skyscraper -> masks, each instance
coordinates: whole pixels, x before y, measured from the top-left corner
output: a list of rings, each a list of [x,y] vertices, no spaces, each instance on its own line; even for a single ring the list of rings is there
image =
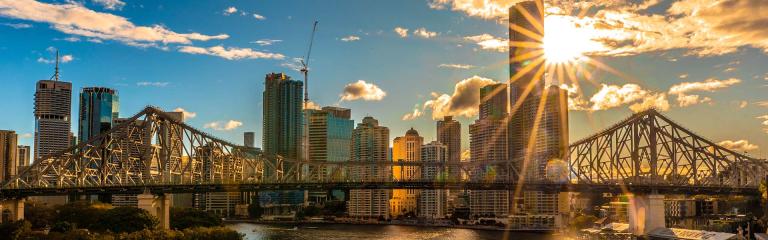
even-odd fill
[[[278,156],[290,161],[299,161],[303,155],[301,151],[302,147],[303,95],[303,82],[292,79],[283,73],[270,73],[265,76],[265,89],[263,93],[263,151],[266,156],[271,157]],[[260,198],[279,199],[273,206],[280,209],[266,209],[268,213],[282,214],[292,211],[304,204],[306,197],[305,191],[284,191],[279,193],[273,192],[259,192]],[[287,170],[292,168],[291,164],[284,163],[283,169]],[[265,174],[273,174],[275,169],[265,169]],[[270,196],[276,194],[280,196]]]
[[[81,90],[80,95],[79,120],[78,136],[80,141],[84,142],[95,136],[108,131],[112,128],[114,120],[118,118],[119,106],[119,100],[117,92],[113,89],[101,87],[86,87]]]
[[[568,118],[567,105],[563,90],[556,86],[548,86],[544,80],[544,68],[546,63],[544,59],[525,59],[519,56],[536,51],[540,51],[541,47],[527,47],[517,46],[512,43],[519,42],[532,42],[540,46],[542,41],[521,31],[513,30],[521,28],[544,35],[544,25],[543,4],[541,0],[521,2],[510,8],[509,24],[510,28],[510,80],[509,98],[511,110],[508,131],[510,160],[515,163],[523,176],[518,176],[519,179],[529,181],[540,181],[546,178],[547,165],[555,161],[564,161],[567,155],[568,130],[567,125]],[[522,194],[523,202],[522,206],[517,202],[520,196],[516,196],[514,209],[521,208],[528,216],[523,220],[525,225],[530,225],[533,220],[536,225],[545,227],[554,228],[558,225],[558,195],[546,193],[539,191],[527,191]],[[517,221],[512,219],[513,225]],[[535,216],[535,220],[530,216]]]
[[[400,137],[396,137],[393,142],[392,157],[394,162],[402,161],[409,162],[421,162],[421,147],[423,144],[423,139],[414,128],[410,128],[405,135]],[[417,201],[419,193],[419,189],[394,189],[391,202],[391,207],[390,211],[393,217],[409,213],[417,214]],[[393,177],[395,181],[414,181],[420,179],[421,169],[415,166],[393,166]]]
[[[68,148],[72,140],[72,135],[70,131],[71,125],[71,83],[54,80],[39,80],[36,85],[36,91],[34,97],[35,103],[34,107],[35,123],[34,149],[35,160],[64,150]]]
[[[18,169],[18,155],[17,151],[18,143],[18,136],[15,131],[5,130],[0,130],[0,182],[6,181],[12,178],[17,175]]]
[[[324,107],[320,110],[307,109],[306,115],[308,119],[308,157],[310,162],[344,162],[349,161],[352,132],[354,128],[354,121],[350,119],[351,115],[351,109],[335,107]],[[337,172],[338,176],[331,176],[335,168],[328,166],[321,167],[311,166],[309,171],[320,178],[312,180],[325,181],[333,179],[341,179],[343,172]],[[314,191],[309,193],[310,201],[318,203],[324,202],[329,197],[326,191]]]
[[[253,132],[245,132],[244,135],[244,146],[252,148],[255,147],[255,133]]]
[[[444,218],[447,212],[448,196],[448,190],[444,189],[425,189],[421,191],[419,198],[419,208],[418,213],[419,217],[430,218]],[[426,163],[445,163],[447,160],[447,154],[448,154],[446,145],[436,141],[421,146],[421,160]],[[425,181],[444,181],[447,176],[446,168],[439,166],[425,166],[421,168],[421,178]]]
[[[351,161],[367,163],[386,162],[389,158],[389,128],[379,125],[378,120],[371,117],[365,117],[357,126],[353,131],[352,138]],[[369,189],[351,189],[348,205],[348,214],[352,217],[375,218],[389,218],[389,202],[392,190],[380,189],[371,190]],[[371,165],[353,166],[350,172],[352,179],[356,179],[362,181],[391,181],[392,172],[388,166]]]
[[[437,121],[436,125],[437,141],[441,143],[447,147],[446,161],[449,163],[456,164],[460,163],[461,159],[461,123],[456,120],[454,120],[452,116],[445,116],[443,120]],[[449,167],[448,171],[449,173],[449,179],[458,180],[461,178],[461,170],[457,167]]]
[[[502,96],[507,95],[506,85],[496,84],[481,88],[480,93],[481,102],[479,108],[489,110],[469,126],[470,132],[470,148],[471,162],[479,164],[472,171],[470,177],[472,181],[495,181],[508,180],[509,173],[504,164],[489,164],[493,162],[508,162],[506,121],[508,116],[507,101],[498,101],[506,98]],[[508,215],[510,208],[509,191],[501,190],[471,190],[470,195],[470,212],[471,216],[490,215],[499,217]]]

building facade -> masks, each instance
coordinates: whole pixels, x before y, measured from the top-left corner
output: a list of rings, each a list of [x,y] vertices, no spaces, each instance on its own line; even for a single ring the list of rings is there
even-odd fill
[[[445,116],[443,120],[437,121],[436,125],[437,141],[446,146],[447,150],[446,160],[448,163],[457,164],[461,162],[461,123],[453,118],[452,116]],[[461,171],[458,167],[449,168],[448,170],[449,174],[449,179],[456,180],[461,180]]]
[[[71,125],[71,96],[72,92],[71,83],[67,82],[50,80],[39,80],[36,85],[36,91],[34,97],[35,102],[34,107],[35,125],[34,148],[34,160],[65,150],[70,147],[73,137],[70,131]]]
[[[84,142],[89,140],[90,138],[111,130],[114,120],[118,118],[119,110],[119,98],[117,92],[113,89],[101,87],[86,87],[81,90],[80,95],[78,136],[80,140]]]
[[[421,148],[424,140],[415,129],[412,128],[407,131],[405,135],[400,137],[396,137],[393,142],[392,153],[392,158],[394,162],[404,161],[405,162],[418,162],[422,161],[421,156]],[[420,192],[420,189],[394,189],[391,201],[390,214],[394,217],[410,213],[417,214],[417,203]],[[412,166],[392,166],[393,178],[396,181],[418,181],[421,177],[421,171],[420,167]]]
[[[365,117],[352,132],[352,143],[350,161],[354,161],[368,163],[385,162],[389,160],[389,128],[380,126],[378,120],[371,117]],[[370,218],[377,218],[388,219],[390,216],[390,211],[389,201],[392,194],[392,190],[382,189],[351,189],[348,204],[347,203],[349,217]],[[372,165],[360,165],[351,167],[350,173],[352,178],[362,181],[392,181],[392,172],[389,167],[370,164]]]
[[[8,181],[18,174],[18,140],[18,136],[15,131],[5,130],[0,130],[0,182]]]
[[[302,148],[303,116],[303,82],[292,79],[284,73],[270,73],[265,76],[265,89],[263,93],[263,136],[262,141],[264,154],[268,157],[280,157],[291,161],[303,160]],[[260,201],[272,201],[277,200],[281,201],[271,205],[273,209],[266,209],[265,213],[273,213],[277,215],[284,215],[290,212],[294,212],[306,203],[306,191],[286,191],[277,195],[290,197],[271,198],[272,193],[260,192]],[[273,169],[265,169],[265,174],[271,174],[277,171]],[[294,167],[289,164],[284,164],[282,168],[286,170]],[[301,195],[305,197],[297,197]]]
[[[447,213],[448,201],[448,190],[444,189],[425,189],[421,191],[419,198],[418,211],[418,216],[424,218],[440,219],[445,217]],[[421,161],[432,163],[446,163],[448,154],[447,146],[437,141],[433,141],[421,147]],[[445,167],[437,166],[425,166],[421,168],[421,179],[425,181],[445,181],[448,177],[448,172]]]
[[[18,160],[19,172],[21,172],[22,168],[23,167],[27,167],[31,165],[31,147],[29,146],[22,145],[18,145],[17,149],[18,151]]]
[[[244,135],[244,146],[252,148],[255,147],[255,133],[253,132],[245,132]]]
[[[470,161],[481,164],[471,170],[470,177],[472,181],[493,181],[509,179],[510,173],[506,164],[489,164],[493,162],[508,162],[508,154],[506,121],[508,116],[507,107],[507,102],[502,101],[507,93],[505,84],[492,84],[480,89],[481,102],[479,108],[487,111],[469,127],[470,137]],[[510,211],[510,192],[502,190],[471,190],[470,195],[470,216],[475,217],[494,216],[498,217],[508,215]]]
[[[545,82],[544,69],[546,64],[544,59],[525,59],[517,57],[541,50],[539,46],[519,46],[510,44],[510,74],[509,97],[510,114],[508,125],[509,158],[521,171],[525,181],[541,181],[547,179],[547,166],[557,165],[567,160],[568,134],[567,100],[562,90],[554,84]],[[518,3],[509,9],[509,35],[510,43],[520,42],[532,42],[540,46],[542,41],[530,35],[515,29],[522,29],[543,34],[544,30],[544,10],[539,7],[537,1],[526,1]],[[527,191],[522,193],[522,205],[519,196],[514,196],[514,209],[519,209],[527,215],[541,216],[545,219],[553,219],[544,222],[542,228],[555,228],[559,223],[560,208],[566,208],[559,205],[561,194],[550,194],[539,191]]]
[[[321,110],[305,109],[308,120],[308,158],[310,162],[344,162],[349,161],[351,150],[351,146],[352,132],[354,128],[354,122],[351,118],[351,109],[336,107],[323,107]],[[335,179],[339,180],[344,179],[344,172],[340,171],[336,168],[329,166],[320,167],[310,166],[309,170],[313,176],[319,176],[315,181],[329,181]],[[329,193],[328,191],[310,191],[309,196],[310,202],[319,203],[335,199],[340,200],[344,199],[343,192],[338,191]]]

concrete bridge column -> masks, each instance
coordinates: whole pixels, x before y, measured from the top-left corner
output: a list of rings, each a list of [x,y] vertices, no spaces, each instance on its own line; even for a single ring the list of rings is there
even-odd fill
[[[24,208],[25,198],[19,199],[13,199],[0,201],[0,223],[4,223],[6,221],[16,221],[24,219]]]
[[[159,222],[159,227],[162,229],[170,229],[169,217],[170,215],[169,211],[170,209],[170,199],[168,194],[156,195],[145,193],[143,194],[137,195],[138,207],[147,211],[152,215],[158,218]]]
[[[629,231],[636,236],[642,236],[655,229],[665,227],[664,195],[652,194],[645,195],[630,195],[630,205],[628,210],[629,212]]]

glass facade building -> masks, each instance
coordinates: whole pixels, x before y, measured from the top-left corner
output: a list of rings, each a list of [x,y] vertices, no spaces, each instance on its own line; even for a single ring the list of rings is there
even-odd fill
[[[97,87],[88,87],[82,89],[80,95],[79,122],[78,135],[81,141],[87,141],[92,137],[108,131],[112,128],[114,120],[118,118],[119,106],[119,100],[117,91],[109,88]]]

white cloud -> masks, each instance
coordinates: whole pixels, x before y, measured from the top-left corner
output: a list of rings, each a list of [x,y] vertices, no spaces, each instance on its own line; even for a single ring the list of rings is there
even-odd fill
[[[238,10],[236,7],[230,6],[231,7],[227,7],[223,12],[224,15],[230,15],[235,13],[239,11]]]
[[[105,9],[112,10],[122,10],[122,9],[126,4],[127,3],[120,1],[122,0],[92,0],[93,3],[103,6]]]
[[[760,102],[756,102],[755,104],[762,107],[768,107],[768,101],[758,101]]]
[[[61,63],[67,63],[72,61],[75,59],[72,55],[66,54],[68,55],[64,55],[60,56],[60,60],[58,61]],[[42,63],[49,64],[53,64],[57,61],[54,59],[48,59],[41,57],[40,56],[37,60],[37,62]]]
[[[432,99],[425,102],[424,105],[424,109],[431,109],[433,119],[441,119],[445,116],[457,116],[472,117],[478,115],[478,106],[480,102],[480,88],[488,85],[498,83],[491,79],[475,76],[474,76],[458,82],[454,87],[454,91],[451,95],[432,92]]]
[[[276,43],[282,42],[282,40],[272,39],[261,39],[256,41],[250,42],[257,44],[261,46],[268,46],[272,45]]]
[[[318,104],[312,101],[308,101],[306,107],[303,109],[309,109],[320,110],[321,108],[322,107]]]
[[[301,61],[303,59],[299,58],[293,58],[289,61],[286,61],[280,64],[280,66],[290,69],[295,71],[300,72],[301,68],[302,68]]]
[[[718,143],[717,144],[725,148],[738,152],[745,152],[755,150],[759,148],[757,145],[749,143],[747,140],[739,140],[735,141],[727,140],[726,141],[722,141]]]
[[[355,41],[361,40],[360,39],[360,37],[354,35],[350,35],[345,37],[344,37],[339,40],[346,42]]]
[[[741,82],[741,80],[733,78],[724,80],[720,80],[712,78],[701,82],[685,82],[674,85],[669,89],[669,94],[673,95],[677,95],[677,99],[679,106],[684,107],[700,103],[711,102],[711,99],[707,97],[700,97],[699,95],[689,94],[690,92],[699,91],[713,92],[720,89],[726,88]]]
[[[405,38],[408,37],[408,32],[409,30],[405,28],[399,27],[395,27],[394,30],[401,38]]]
[[[441,64],[437,66],[440,68],[446,68],[463,69],[469,69],[474,68],[477,66],[466,64]]]
[[[427,39],[430,38],[436,37],[438,34],[438,33],[432,31],[428,31],[426,28],[422,27],[423,28],[419,28],[413,31],[413,34],[416,36]]]
[[[738,107],[744,109],[742,108],[746,108],[747,107],[749,103],[746,101],[741,101],[739,102],[738,103]]]
[[[356,82],[347,84],[344,88],[342,94],[340,94],[341,101],[352,101],[361,99],[367,101],[380,101],[388,94],[376,85],[372,83],[368,83],[364,80],[359,80]]]
[[[255,19],[260,20],[266,20],[266,17],[262,15],[256,14],[254,12],[253,16]]]
[[[226,122],[219,121],[206,123],[203,128],[213,129],[219,131],[228,131],[233,130],[243,125],[243,123],[239,121],[234,120],[230,120]]]
[[[24,134],[20,134],[19,137],[22,138],[32,138],[33,136],[33,134],[31,133],[22,133]]]
[[[661,111],[665,111],[669,110],[670,106],[666,93],[654,93],[650,91],[642,89],[638,84],[626,84],[621,86],[615,85],[610,85],[602,84],[600,90],[593,95],[588,102],[581,99],[579,90],[577,86],[570,87],[566,85],[561,86],[568,91],[569,103],[569,109],[573,110],[588,111],[596,111],[605,110],[626,105],[630,106],[628,108],[634,112],[638,112],[653,108]]]
[[[191,46],[183,46],[179,48],[179,51],[184,53],[208,55],[220,57],[229,60],[252,59],[283,59],[284,55],[277,53],[273,53],[257,51],[249,48],[225,47],[221,45],[217,46],[206,48]]]
[[[51,24],[52,28],[67,34],[97,39],[118,41],[129,45],[134,44],[189,44],[193,41],[206,41],[214,39],[225,39],[229,37],[225,34],[213,35],[206,35],[198,33],[179,33],[172,31],[161,25],[143,26],[136,26],[126,18],[112,14],[94,11],[76,3],[56,4],[42,3],[35,0],[0,0],[0,16],[31,21]]]
[[[464,40],[475,43],[479,46],[484,50],[488,50],[500,52],[507,52],[509,48],[507,39],[501,38],[497,38],[491,35],[486,33],[486,34],[477,35],[464,37]]]
[[[413,111],[404,115],[401,119],[401,120],[406,121],[408,121],[416,119],[422,116],[423,114],[423,112],[417,107],[413,109]]]
[[[185,121],[189,119],[195,118],[197,114],[198,113],[194,112],[188,111],[183,108],[179,107],[176,108],[172,111],[175,112],[181,112]]]
[[[685,79],[688,78],[689,74],[685,73],[687,74],[683,74],[679,75],[680,80],[681,79]]]
[[[765,120],[762,123],[762,125],[765,127],[764,130],[767,134],[768,132],[768,115],[765,115],[757,117],[757,119]]]
[[[171,83],[167,82],[137,82],[136,85],[142,87],[147,87],[145,86],[154,87],[165,87],[169,85]]]
[[[1,25],[7,26],[16,29],[21,29],[32,28],[33,26],[29,24],[23,23],[2,23]]]

